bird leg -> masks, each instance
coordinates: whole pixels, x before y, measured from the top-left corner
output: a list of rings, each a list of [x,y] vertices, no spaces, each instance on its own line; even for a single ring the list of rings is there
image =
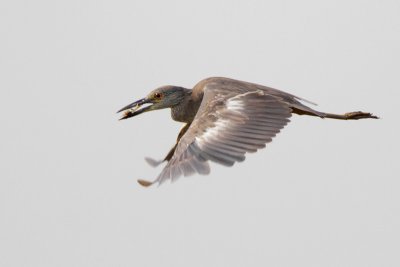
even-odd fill
[[[292,112],[299,115],[318,116],[322,118],[326,118],[342,120],[351,120],[368,119],[372,118],[374,119],[378,119],[380,118],[376,116],[371,113],[359,111],[344,113],[346,114],[336,114],[317,112],[313,113],[313,112],[296,108],[292,107]]]
[[[190,123],[188,123],[182,128],[177,138],[176,144],[174,146],[169,152],[166,157],[162,160],[155,160],[151,158],[145,158],[146,162],[153,167],[157,167],[164,162],[169,161],[170,161],[174,154],[178,144],[180,140],[190,127]]]
[[[325,113],[324,116],[325,114],[324,118],[338,119],[341,120],[351,120],[368,119],[372,118],[373,119],[378,119],[380,118],[376,116],[371,113],[370,113],[358,111],[354,112],[351,112],[343,114],[344,115],[339,114],[335,114]]]

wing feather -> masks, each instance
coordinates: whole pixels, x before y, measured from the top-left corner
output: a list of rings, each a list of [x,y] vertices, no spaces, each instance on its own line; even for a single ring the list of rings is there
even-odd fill
[[[156,180],[160,184],[167,180],[174,181],[182,176],[189,176],[195,173],[205,175],[210,173],[209,160],[227,166],[232,166],[237,162],[245,161],[245,154],[254,152],[265,147],[281,130],[290,121],[291,113],[290,105],[284,99],[260,89],[250,91],[239,86],[234,88],[215,83],[205,84],[203,99],[196,116],[190,127],[180,140],[173,156]]]

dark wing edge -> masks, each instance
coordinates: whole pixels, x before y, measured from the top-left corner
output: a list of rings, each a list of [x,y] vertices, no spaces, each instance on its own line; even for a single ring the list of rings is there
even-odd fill
[[[245,161],[245,154],[254,152],[265,147],[288,123],[292,111],[289,104],[279,97],[268,94],[264,90],[248,91],[240,91],[232,92],[227,89],[213,88],[205,88],[203,100],[196,116],[192,124],[180,141],[172,158],[155,181],[151,183],[142,180],[138,182],[146,187],[156,182],[160,185],[167,180],[175,181],[182,176],[189,176],[195,173],[205,175],[210,173],[209,160],[226,166],[232,166],[237,162]]]

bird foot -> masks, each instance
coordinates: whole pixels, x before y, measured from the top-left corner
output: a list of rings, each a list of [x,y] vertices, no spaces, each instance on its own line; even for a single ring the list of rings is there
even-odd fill
[[[358,111],[354,112],[351,112],[344,114],[347,120],[353,120],[366,119],[371,118],[375,119],[379,119],[380,118],[376,116],[371,113],[364,112]]]

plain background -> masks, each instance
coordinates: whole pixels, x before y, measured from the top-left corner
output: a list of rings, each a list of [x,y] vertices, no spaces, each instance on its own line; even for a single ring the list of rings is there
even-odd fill
[[[131,1],[112,0],[32,1],[8,0],[0,2],[0,162],[0,266],[338,266],[400,266],[399,126],[398,109],[400,69],[400,1],[253,1]],[[384,119],[345,122],[294,116],[291,123],[265,150],[249,155],[245,162],[230,169],[213,165],[212,174],[206,177],[196,176],[148,189],[138,186],[136,178],[154,179],[162,169],[153,169],[142,160],[146,156],[162,158],[173,144],[181,125],[172,121],[168,110],[149,113],[120,123],[115,112],[121,107],[144,96],[152,89],[167,84],[191,87],[200,80],[210,76],[225,76],[258,83],[281,89],[319,103],[318,110],[340,113],[357,110],[372,111]]]

